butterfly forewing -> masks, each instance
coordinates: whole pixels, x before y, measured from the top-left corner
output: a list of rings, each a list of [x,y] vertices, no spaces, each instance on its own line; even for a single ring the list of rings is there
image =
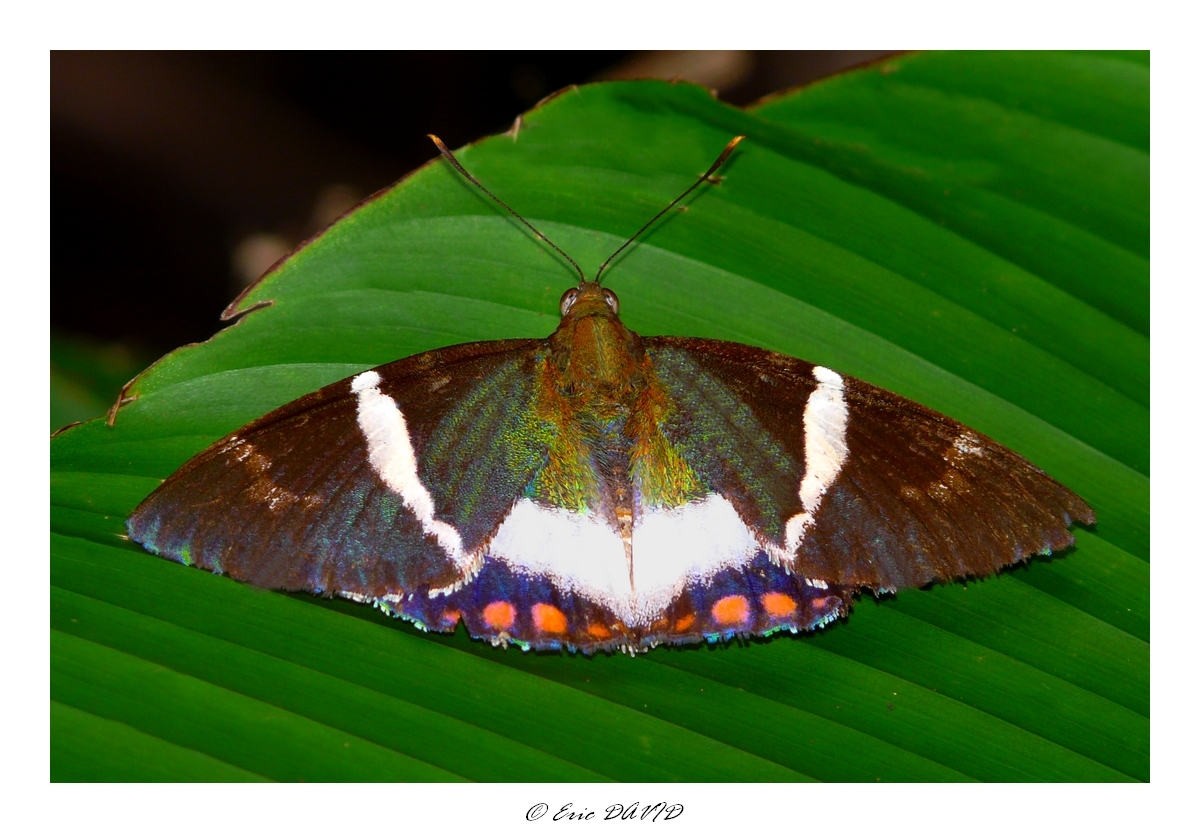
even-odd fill
[[[700,339],[646,338],[655,365],[671,368],[659,376],[682,407],[667,430],[680,434],[679,444],[694,467],[707,471],[713,487],[721,490],[770,543],[782,547],[781,560],[800,574],[840,585],[890,590],[968,575],[987,575],[1036,553],[1064,548],[1074,542],[1067,530],[1072,520],[1091,524],[1095,517],[1084,501],[1016,454],[954,420],[890,392],[803,361],[745,345]],[[723,440],[687,433],[732,413],[725,401],[737,400],[738,424],[727,424]],[[790,543],[781,533],[800,512],[810,514]],[[761,485],[760,473],[771,468],[788,475],[782,484]],[[814,410],[838,411],[829,398],[841,399],[840,419],[813,418]],[[694,417],[707,403],[719,407],[722,417]],[[688,375],[677,370],[685,362],[693,368]],[[805,499],[803,484],[816,480]],[[718,450],[722,459],[713,461],[708,450]]]
[[[1084,501],[1018,455],[952,419],[859,380],[846,379],[845,394],[851,416],[848,427],[849,456],[839,478],[831,486],[797,555],[796,570],[825,572],[833,581],[891,589],[970,575],[988,575],[1030,556],[1072,545],[1073,539],[1066,528],[1074,521],[1094,523],[1094,515]]]
[[[783,368],[758,368],[739,359],[770,360],[778,354],[744,350],[743,345],[698,339],[647,338],[644,342],[658,381],[664,386],[673,404],[662,423],[662,430],[704,482],[708,490],[724,495],[748,524],[783,547],[785,520],[802,510],[797,486],[804,474],[803,440],[803,420],[796,418],[817,383],[808,372],[790,375],[794,369],[813,367],[793,359]]]
[[[511,496],[485,485],[490,479],[519,490],[542,455],[528,446],[537,439],[517,430],[521,409],[493,403],[519,403],[528,396],[529,367],[541,342],[522,340],[461,345],[415,356],[376,369],[377,390],[403,410],[407,440],[425,464],[422,483],[433,505],[432,515],[454,527],[461,541],[461,558],[453,558],[401,489],[381,477],[362,419],[364,391],[354,391],[356,377],[338,382],[277,409],[227,437],[187,463],[137,508],[127,524],[132,537],[156,553],[266,587],[384,598],[426,587],[449,587],[468,577],[472,552],[511,507]],[[492,430],[512,440],[500,468],[467,444],[473,433]]]

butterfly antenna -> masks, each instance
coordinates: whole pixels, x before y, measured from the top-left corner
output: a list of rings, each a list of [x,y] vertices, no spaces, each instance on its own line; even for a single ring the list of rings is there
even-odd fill
[[[581,283],[587,280],[581,268],[574,260],[519,214],[485,187],[462,166],[442,141],[436,135],[428,134],[429,138],[434,142],[442,156],[464,177],[496,202],[532,231],[535,235],[547,244],[567,260],[575,268],[581,279]]]
[[[709,180],[711,176],[726,160],[744,136],[735,136],[726,146],[720,155],[707,171],[693,184],[643,226],[608,258],[602,265],[596,275],[595,282],[599,284],[603,271],[619,254],[652,225],[702,183]]]

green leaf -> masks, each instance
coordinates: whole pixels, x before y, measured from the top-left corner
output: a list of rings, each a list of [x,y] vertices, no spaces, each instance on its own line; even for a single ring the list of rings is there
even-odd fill
[[[51,432],[74,422],[81,422],[105,413],[117,398],[124,384],[134,377],[150,356],[141,356],[137,352],[119,344],[103,344],[82,337],[59,334],[52,331],[50,341],[50,394]]]
[[[722,104],[696,86],[650,82],[600,84],[568,90],[525,116],[519,131],[464,148],[460,161],[590,270],[701,172],[733,134],[747,135],[717,184],[703,188],[617,260],[605,282],[620,294],[624,321],[637,332],[730,338],[818,361],[930,405],[1011,446],[1087,499],[1098,513],[1095,529],[1077,531],[1078,547],[992,578],[859,600],[850,619],[815,634],[712,647],[660,648],[641,658],[521,654],[454,636],[429,635],[352,602],[266,592],[154,557],[124,538],[124,517],[162,478],[213,441],[267,410],[359,370],[432,348],[473,340],[546,336],[556,324],[558,296],[574,282],[570,268],[440,162],[430,163],[330,228],[237,301],[245,317],[204,344],[174,351],[139,378],[112,428],[97,419],[52,440],[52,776],[57,779],[179,779],[772,781],[777,780],[1147,780],[1149,776],[1149,610],[1148,65],[1120,55],[911,54],[772,99],[746,113]]]

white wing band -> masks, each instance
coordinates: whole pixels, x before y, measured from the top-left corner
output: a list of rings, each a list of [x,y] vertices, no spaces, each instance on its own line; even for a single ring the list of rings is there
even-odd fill
[[[796,553],[807,529],[811,524],[824,494],[840,472],[848,456],[846,437],[849,415],[844,396],[844,383],[841,376],[828,368],[817,366],[812,371],[818,384],[806,403],[803,419],[805,436],[805,473],[799,488],[799,495],[803,511],[790,518],[786,525],[785,553],[789,558]]]
[[[455,527],[434,517],[434,503],[431,495],[419,478],[415,454],[404,417],[394,400],[379,390],[380,376],[376,371],[367,371],[353,378],[350,389],[357,395],[357,422],[367,442],[370,464],[386,485],[400,496],[403,502],[415,515],[426,534],[434,537],[442,548],[465,572],[474,559],[464,552],[462,538]]]

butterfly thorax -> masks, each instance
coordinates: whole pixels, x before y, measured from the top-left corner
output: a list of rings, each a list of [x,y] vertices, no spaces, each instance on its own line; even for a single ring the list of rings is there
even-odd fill
[[[538,415],[554,436],[547,464],[530,485],[528,495],[544,505],[598,516],[621,535],[629,549],[634,527],[643,511],[650,506],[678,506],[705,494],[697,477],[659,430],[672,403],[655,376],[640,336],[628,329],[598,291],[583,289],[549,341],[549,355],[543,363],[537,403]]]
[[[640,337],[623,325],[618,316],[600,296],[582,295],[564,316],[559,326],[549,339],[553,363],[559,372],[555,381],[560,393],[565,397],[579,400],[585,411],[594,408],[613,408],[629,404],[645,384],[645,354]]]

